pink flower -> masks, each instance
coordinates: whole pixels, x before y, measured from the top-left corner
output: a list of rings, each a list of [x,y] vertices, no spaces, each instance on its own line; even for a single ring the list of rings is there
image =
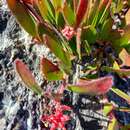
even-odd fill
[[[55,114],[47,115],[43,115],[41,119],[43,123],[44,122],[48,122],[50,125],[50,130],[56,130],[58,128],[63,129],[61,130],[66,130],[65,125],[65,123],[71,118],[68,116],[63,114],[63,111],[70,110],[71,110],[71,108],[67,106],[63,105],[62,106],[59,102],[55,102],[55,110],[52,112]]]
[[[74,28],[73,28],[69,26],[65,26],[65,27],[62,31],[63,36],[68,40],[70,40],[75,34]]]

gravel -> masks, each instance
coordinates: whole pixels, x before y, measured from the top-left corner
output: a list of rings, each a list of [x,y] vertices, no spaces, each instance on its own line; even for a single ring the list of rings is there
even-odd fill
[[[42,84],[44,82],[44,78],[41,75],[39,69],[39,58],[43,56],[53,61],[55,61],[55,57],[50,52],[47,48],[42,45],[37,45],[33,42],[31,37],[22,29],[19,26],[10,12],[8,8],[5,0],[1,0],[0,5],[0,62],[0,125],[0,130],[44,130],[40,128],[41,123],[39,118],[43,110],[41,109],[42,100],[32,92],[28,90],[20,79],[15,70],[14,60],[18,58],[23,60],[26,64],[27,63],[30,69],[35,76],[38,84]],[[108,120],[107,118],[103,116],[101,112],[95,112],[99,109],[100,105],[97,98],[81,95],[75,94],[68,91],[64,91],[64,97],[62,103],[70,106],[73,108],[72,119],[66,126],[68,130],[100,130],[102,129],[107,130]],[[59,83],[52,83],[52,85],[57,87]],[[105,126],[104,129],[100,126]],[[125,118],[121,120],[126,120]],[[75,74],[78,75],[78,72]]]

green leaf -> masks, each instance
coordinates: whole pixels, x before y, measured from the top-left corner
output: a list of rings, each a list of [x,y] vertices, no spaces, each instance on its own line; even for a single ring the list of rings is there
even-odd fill
[[[122,36],[121,37],[121,38],[114,40],[113,39],[113,44],[116,46],[124,47],[130,44],[130,25],[128,25],[124,28],[124,32]]]
[[[113,69],[115,69],[119,70],[120,68],[117,62],[115,61],[113,64]]]
[[[55,13],[54,7],[53,6],[49,0],[36,0],[36,3],[43,18],[44,19],[49,20],[47,21],[51,21],[51,18],[54,19]]]
[[[42,72],[46,78],[48,80],[53,81],[58,80],[62,80],[63,78],[63,73],[58,67],[58,66],[53,64],[52,62],[45,58],[42,58],[41,61],[40,67]]]
[[[17,0],[7,0],[7,3],[9,7],[13,14],[16,18],[19,23],[25,30],[27,32],[31,35],[34,36],[36,36],[36,24],[33,18],[27,8],[28,7],[25,7],[22,3]]]
[[[53,38],[54,39],[58,38],[56,37],[56,33],[54,32],[50,26],[45,23],[38,23],[37,26],[37,34],[40,40],[43,41],[43,35],[46,34]]]
[[[108,129],[106,130],[119,130],[119,126],[117,121],[115,117],[113,116],[111,121],[109,122]]]
[[[63,0],[52,0],[53,5],[57,13],[58,12],[61,10],[63,2]]]
[[[130,103],[130,96],[129,96],[122,91],[116,88],[111,88],[112,93],[113,92],[125,100],[129,103]]]
[[[39,9],[41,14],[44,19],[47,19],[48,12],[48,8],[47,7],[46,2],[45,2],[42,0],[36,0],[36,3]],[[46,1],[47,0],[45,0],[45,1]]]
[[[92,80],[87,80],[89,81],[85,80],[80,80],[74,85],[68,85],[68,89],[74,92],[82,94],[97,95],[99,95],[107,93],[112,86],[113,82],[113,80],[112,76],[107,76],[105,77]]]
[[[75,24],[76,20],[76,16],[73,10],[72,10],[71,6],[68,5],[66,1],[64,4],[63,11],[63,15],[65,19],[65,21],[69,24],[67,25],[73,26]]]
[[[105,66],[103,66],[102,69],[103,71],[112,72],[116,72],[119,76],[123,77],[126,76],[130,76],[130,69],[115,69],[111,67]]]
[[[108,102],[109,103],[105,103],[103,109],[103,113],[106,117],[107,115],[108,117],[109,113],[110,115],[113,110],[123,112],[130,112],[130,108],[124,107],[117,107],[117,106],[113,104]]]
[[[100,1],[100,3],[98,7],[98,9],[95,14],[95,17],[93,19],[92,24],[94,27],[98,25],[99,24],[103,24],[104,20],[105,21],[109,14],[109,10],[112,0],[104,0]]]
[[[97,38],[97,33],[96,29],[92,26],[87,26],[89,27],[84,28],[82,32],[82,38],[83,40],[87,40],[88,42],[88,44],[92,44],[95,43],[95,42]]]
[[[115,110],[123,112],[130,112],[130,108],[123,107],[117,108],[119,107],[115,108]]]
[[[57,15],[56,22],[59,29],[64,28],[65,24],[65,21],[62,13],[60,11]]]
[[[86,25],[92,25],[90,24],[94,23],[95,15],[98,16],[98,12],[96,11],[98,11],[98,7],[99,7],[100,0],[97,0],[93,2],[91,1],[89,1],[89,7],[90,5],[89,10],[88,16],[89,15],[87,20],[86,18],[86,23],[89,23]]]
[[[124,126],[119,130],[130,130],[130,124]]]
[[[16,70],[18,73],[23,82],[27,85],[27,87],[36,93],[40,95],[42,95],[43,91],[41,87],[36,83],[35,79],[32,74],[28,67],[20,60],[18,58],[16,61],[15,59],[15,64]]]
[[[44,34],[46,34],[50,37],[61,46],[62,46],[63,49],[66,50],[67,53],[72,54],[72,51],[70,47],[69,48],[69,43],[65,40],[61,33],[53,26],[52,26],[49,24],[45,22],[46,23],[39,23],[37,27],[37,34],[39,39],[44,42],[45,39],[43,38]]]
[[[101,33],[100,31],[99,36],[100,34],[99,39],[104,40],[110,40],[110,36],[112,31],[113,20],[110,18],[106,20],[105,21],[103,24],[102,28],[101,29]]]
[[[108,104],[104,104],[103,110],[103,114],[106,116],[108,116],[110,113],[114,108],[112,103],[106,103]]]
[[[56,57],[58,57],[60,61],[59,60],[61,69],[63,69],[67,74],[71,73],[71,65],[70,54],[69,53],[64,51],[63,46],[62,48],[61,44],[59,40],[53,40],[51,37],[47,36],[46,35],[45,39],[47,47],[54,53]]]
[[[91,49],[90,45],[89,45],[87,40],[85,40],[84,43],[84,47],[86,52],[89,57],[91,53]]]

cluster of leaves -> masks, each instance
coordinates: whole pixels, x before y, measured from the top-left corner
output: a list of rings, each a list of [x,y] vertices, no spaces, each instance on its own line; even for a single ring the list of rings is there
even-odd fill
[[[115,0],[48,0],[7,0],[8,5],[14,15],[19,23],[31,36],[37,40],[37,42],[43,44],[50,49],[50,50],[57,58],[57,64],[52,63],[51,61],[46,58],[41,58],[40,67],[42,73],[45,79],[49,81],[63,80],[64,84],[64,88],[74,92],[82,94],[94,95],[102,95],[106,94],[109,90],[112,91],[129,103],[130,103],[130,97],[126,94],[120,90],[113,86],[113,76],[106,76],[99,78],[99,72],[112,72],[117,74],[122,78],[130,76],[130,69],[122,69],[122,66],[130,66],[130,64],[128,61],[130,58],[129,52],[130,29],[129,22],[130,16],[128,15],[122,20],[121,25],[114,30],[113,31],[112,27],[115,21],[113,20],[114,14],[121,10],[122,4],[121,0],[117,4]],[[46,96],[56,101],[56,97],[62,96],[63,92],[57,93],[49,92],[44,92],[35,80],[32,74],[28,68],[21,60],[17,59],[15,62],[17,72],[20,76],[29,89],[33,90],[37,94]],[[112,103],[106,102],[108,103],[104,103],[104,114],[112,118],[111,122],[109,126],[109,130],[115,130],[116,125],[117,121],[112,111],[116,109],[129,112],[130,110],[127,108],[121,108],[115,107]],[[79,72],[81,73],[74,84],[69,84],[69,76],[74,74],[75,70],[73,70],[72,64],[82,66],[83,69]],[[55,118],[56,113],[50,117]],[[53,122],[52,128],[57,124]],[[45,117],[52,123],[48,116]],[[119,61],[119,58],[123,63],[122,65]],[[130,3],[128,0],[128,6]],[[92,61],[88,60],[92,58]],[[106,59],[108,63],[105,62]],[[67,121],[68,119],[63,120]]]

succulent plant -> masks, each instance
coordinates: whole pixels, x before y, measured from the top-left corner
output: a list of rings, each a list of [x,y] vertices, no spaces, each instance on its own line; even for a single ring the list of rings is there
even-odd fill
[[[117,73],[121,78],[128,77],[130,74],[130,69],[125,69],[121,66],[130,66],[129,60],[130,58],[129,51],[130,53],[130,24],[129,20],[130,18],[129,11],[130,1],[128,0],[122,1],[124,0],[115,1],[117,0],[7,0],[8,5],[13,14],[16,18],[21,27],[40,43],[44,44],[56,56],[57,60],[57,64],[53,63],[46,58],[41,58],[40,67],[42,73],[45,79],[49,81],[62,80],[64,86],[61,93],[53,93],[50,91],[49,95],[41,89],[41,88],[36,82],[34,78],[31,73],[27,67],[21,60],[17,59],[15,63],[17,72],[28,87],[36,93],[41,95],[50,96],[54,101],[58,95],[62,96],[64,89],[67,89],[74,92],[81,94],[94,95],[94,96],[105,95],[109,91],[113,92],[122,98],[129,103],[130,101],[130,97],[122,91],[114,86],[113,76],[107,75],[103,77],[99,77],[100,72]],[[115,124],[117,124],[117,120],[112,112],[115,108],[121,111],[130,111],[129,108],[117,108],[112,104],[108,101],[104,106],[104,111],[108,111],[106,115],[112,117],[111,123],[109,125],[108,130],[115,130]],[[81,67],[80,68],[77,78],[75,73],[77,66]],[[74,81],[73,84],[69,80],[72,75]],[[122,63],[118,62],[122,60]]]

